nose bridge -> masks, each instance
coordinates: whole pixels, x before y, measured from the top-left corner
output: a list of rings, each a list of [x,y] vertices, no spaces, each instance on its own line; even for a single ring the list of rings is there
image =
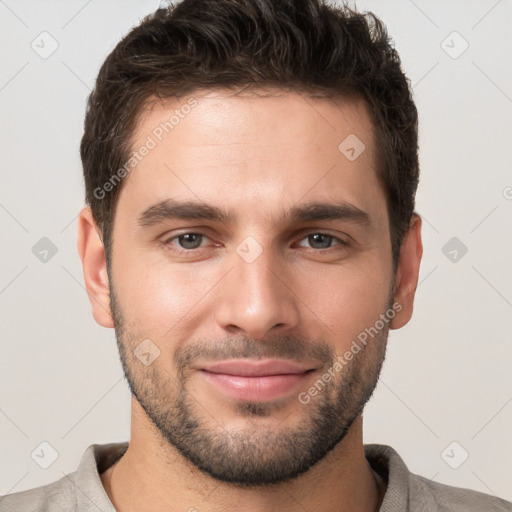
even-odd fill
[[[256,339],[264,337],[268,331],[278,326],[282,330],[295,327],[298,322],[299,316],[293,293],[283,282],[287,279],[282,267],[269,245],[263,246],[253,237],[247,237],[237,247],[233,257],[233,271],[229,273],[228,279],[223,288],[222,298],[217,313],[217,320],[224,329],[232,330],[236,328],[243,331],[246,336]]]

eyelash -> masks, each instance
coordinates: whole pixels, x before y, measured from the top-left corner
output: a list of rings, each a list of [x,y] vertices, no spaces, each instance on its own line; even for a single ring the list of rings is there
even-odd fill
[[[198,235],[205,238],[209,238],[207,234],[200,232],[193,231],[189,232],[184,232],[167,239],[162,244],[167,248],[172,247],[171,250],[179,255],[193,254],[201,248],[201,247],[193,249],[186,249],[180,248],[171,243],[171,242],[180,238],[186,235]],[[321,235],[329,237],[334,241],[340,242],[333,247],[321,249],[308,248],[312,251],[318,254],[324,254],[333,250],[337,246],[343,249],[347,248],[349,244],[343,240],[327,233],[317,231],[313,231],[306,234],[300,239],[301,241],[313,235]]]

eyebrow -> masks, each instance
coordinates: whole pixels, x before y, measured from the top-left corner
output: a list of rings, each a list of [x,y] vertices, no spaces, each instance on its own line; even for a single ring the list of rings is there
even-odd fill
[[[137,223],[144,228],[150,227],[167,220],[177,219],[182,220],[196,220],[215,221],[228,224],[234,221],[235,217],[230,213],[215,206],[204,203],[192,201],[181,202],[173,199],[167,199],[151,206],[140,214]],[[325,220],[341,220],[350,222],[367,228],[372,224],[370,215],[362,210],[346,202],[338,203],[323,203],[313,202],[309,203],[296,205],[289,210],[282,213],[281,217],[277,220],[277,224],[288,222],[307,222]]]

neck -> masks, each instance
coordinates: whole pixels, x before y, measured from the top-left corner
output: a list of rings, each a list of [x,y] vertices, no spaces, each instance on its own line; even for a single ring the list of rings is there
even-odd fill
[[[293,512],[306,510],[350,512],[375,512],[379,510],[385,491],[385,483],[371,468],[365,457],[362,439],[362,419],[360,415],[353,423],[343,440],[320,461],[305,473],[288,482],[262,488],[240,488],[214,479],[192,465],[155,433],[154,429],[139,429],[132,417],[132,432],[128,450],[118,462],[101,475],[101,480],[110,499],[118,512],[143,512],[157,510],[179,511],[188,510],[213,510],[227,512],[243,510],[249,512],[276,512],[284,509]],[[152,432],[151,437],[146,436],[148,431]]]

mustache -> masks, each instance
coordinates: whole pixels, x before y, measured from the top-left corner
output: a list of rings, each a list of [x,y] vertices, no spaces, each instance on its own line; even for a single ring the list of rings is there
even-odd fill
[[[193,365],[195,361],[210,362],[247,358],[253,359],[274,358],[285,359],[300,362],[310,362],[319,367],[329,367],[335,357],[334,349],[323,341],[312,342],[302,337],[292,336],[279,336],[269,339],[256,341],[249,338],[226,338],[214,340],[206,340],[185,345],[178,348],[174,355],[174,362],[179,369],[184,369]]]

